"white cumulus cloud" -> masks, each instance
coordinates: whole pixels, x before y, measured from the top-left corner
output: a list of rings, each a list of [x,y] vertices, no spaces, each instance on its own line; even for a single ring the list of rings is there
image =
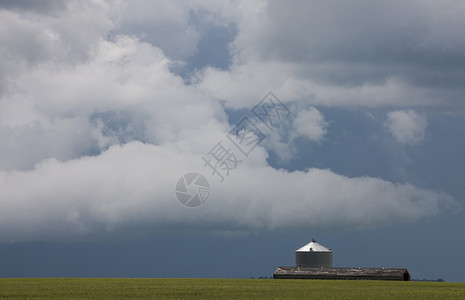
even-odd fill
[[[387,119],[384,125],[387,130],[392,133],[393,137],[400,143],[410,145],[415,145],[421,143],[425,139],[427,124],[427,117],[424,115],[416,112],[412,110],[400,110],[387,113]]]
[[[315,141],[320,141],[324,136],[327,132],[328,123],[324,119],[324,117],[316,108],[312,107],[305,110],[300,110],[294,120],[294,124],[297,134],[305,136],[310,140]]]

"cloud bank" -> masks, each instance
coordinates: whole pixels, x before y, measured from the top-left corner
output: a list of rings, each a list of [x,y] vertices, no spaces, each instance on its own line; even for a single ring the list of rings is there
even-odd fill
[[[447,195],[420,189],[408,184],[394,184],[380,179],[363,177],[351,178],[333,173],[329,170],[310,169],[304,172],[289,172],[274,169],[265,165],[253,166],[243,165],[222,183],[207,175],[211,183],[211,196],[205,205],[194,209],[189,209],[181,205],[174,196],[174,184],[187,170],[208,173],[201,165],[199,157],[168,146],[163,147],[139,142],[131,142],[121,146],[113,146],[98,156],[81,158],[63,162],[52,159],[44,160],[31,171],[0,172],[0,186],[2,191],[0,221],[0,237],[2,241],[15,241],[39,239],[80,237],[97,233],[109,233],[132,226],[151,226],[153,235],[173,227],[179,230],[199,230],[217,232],[238,230],[242,231],[267,230],[305,226],[314,227],[364,227],[408,220],[416,220],[421,217],[432,216],[446,208],[453,202]]]
[[[261,91],[270,87],[284,99],[295,99],[307,104],[316,105],[354,107],[427,107],[445,110],[464,110],[463,99],[465,76],[462,70],[465,65],[465,37],[459,32],[465,22],[461,16],[465,10],[462,1],[449,1],[439,8],[434,1],[415,0],[382,2],[361,1],[342,3],[335,1],[315,1],[302,2],[256,1],[243,9],[237,22],[239,32],[230,46],[234,64],[227,70],[205,69],[200,87],[226,100],[231,107],[247,106],[261,95]]]
[[[382,19],[377,28],[362,26],[373,19],[361,19],[361,23],[329,16],[335,24],[319,17],[323,10],[338,15],[332,4],[317,1],[296,5],[262,1],[227,2],[221,5],[179,1],[179,8],[166,3],[141,1],[136,11],[132,2],[110,1],[69,2],[56,6],[50,1],[50,12],[31,5],[26,7],[5,2],[0,7],[0,149],[0,241],[44,240],[81,237],[147,226],[154,232],[166,230],[253,231],[306,226],[319,227],[366,227],[433,216],[454,203],[445,193],[418,188],[407,183],[392,183],[379,178],[359,177],[352,178],[324,169],[310,169],[292,172],[271,167],[267,161],[270,151],[276,151],[288,160],[292,158],[291,140],[302,135],[311,142],[322,142],[327,132],[328,124],[323,114],[311,105],[419,107],[424,106],[461,107],[455,94],[440,104],[435,96],[461,92],[462,86],[457,85],[445,93],[440,86],[433,89],[428,82],[436,77],[455,75],[437,66],[430,66],[432,79],[401,71],[405,53],[419,53],[418,59],[409,61],[410,67],[422,69],[427,58],[439,64],[441,56],[434,54],[445,38],[441,33],[451,28],[444,26],[420,32],[417,43],[408,48],[390,49],[387,44],[400,37],[374,38],[359,55],[362,33],[374,36],[379,32],[389,34],[393,23]],[[229,124],[225,108],[251,108],[270,89],[291,107],[312,107],[295,113],[290,132],[277,132],[257,147],[249,157],[241,157],[241,165],[221,185],[200,160],[220,139],[224,141],[233,124]],[[239,31],[229,46],[232,63],[228,71],[210,67],[194,71],[187,80],[174,72],[175,66],[195,54],[198,42],[208,26],[231,26]],[[181,175],[194,171],[206,174],[212,186],[211,197],[205,205],[197,209],[186,209],[175,200],[174,186]],[[399,142],[414,145],[424,138],[427,119],[411,110],[400,110],[389,113],[387,127]],[[388,7],[402,21],[419,24],[399,38],[407,40],[420,29],[425,17],[408,21],[417,3],[412,1],[402,11],[394,5]],[[440,8],[460,25],[464,18],[458,18],[453,5]],[[347,36],[325,35],[316,29],[322,25],[330,32],[338,32],[345,27]],[[441,50],[454,55],[459,66],[463,63],[463,56],[451,46]],[[365,6],[371,11],[388,8],[373,4]],[[428,4],[424,10],[429,13],[433,6]],[[389,65],[382,57],[390,57]],[[207,22],[197,22],[204,16]],[[441,16],[437,24],[445,23]]]

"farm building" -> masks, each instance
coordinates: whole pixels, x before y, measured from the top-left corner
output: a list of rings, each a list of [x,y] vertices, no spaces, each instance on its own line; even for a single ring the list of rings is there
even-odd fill
[[[387,280],[410,281],[410,275],[407,269],[401,268],[332,268],[332,262],[333,254],[332,250],[316,242],[313,238],[311,242],[299,248],[295,252],[295,267],[278,267],[274,273],[272,278],[279,279],[335,279],[358,280]]]
[[[318,268],[298,267],[278,267],[274,273],[273,278],[278,279],[334,279],[357,280],[382,280],[405,281],[410,281],[410,275],[407,269],[401,268],[328,268],[322,267]]]
[[[295,262],[296,266],[305,267],[332,267],[332,250],[316,242],[313,238],[311,242],[301,247],[295,251]]]

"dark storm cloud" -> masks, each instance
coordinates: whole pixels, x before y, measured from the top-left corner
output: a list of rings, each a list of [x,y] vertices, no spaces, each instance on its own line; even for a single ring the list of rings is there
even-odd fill
[[[292,3],[276,1],[271,1],[266,12],[260,34],[255,34],[246,42],[251,42],[251,48],[239,50],[263,60],[277,60],[304,65],[304,72],[313,79],[338,85],[361,85],[365,83],[381,83],[391,78],[396,78],[413,85],[431,87],[460,88],[465,85],[465,35],[463,31],[465,27],[464,8],[460,1],[446,1],[441,3],[428,1],[297,1]]]
[[[459,2],[447,2],[439,7],[434,3],[423,1],[360,1],[356,2],[340,1],[315,1],[301,2],[297,5],[272,0],[267,12],[268,35],[264,36],[260,47],[269,51],[260,52],[270,57],[299,61],[305,60],[356,63],[378,63],[382,64],[403,63],[442,65],[453,65],[465,62],[465,54],[463,50],[465,39],[462,29],[465,21],[462,17],[464,8],[460,7]]]

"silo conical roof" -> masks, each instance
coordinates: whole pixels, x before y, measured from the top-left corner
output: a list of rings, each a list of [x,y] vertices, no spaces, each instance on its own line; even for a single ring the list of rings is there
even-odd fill
[[[296,250],[296,252],[332,252],[332,250],[318,243],[317,243],[313,238],[311,242]]]

